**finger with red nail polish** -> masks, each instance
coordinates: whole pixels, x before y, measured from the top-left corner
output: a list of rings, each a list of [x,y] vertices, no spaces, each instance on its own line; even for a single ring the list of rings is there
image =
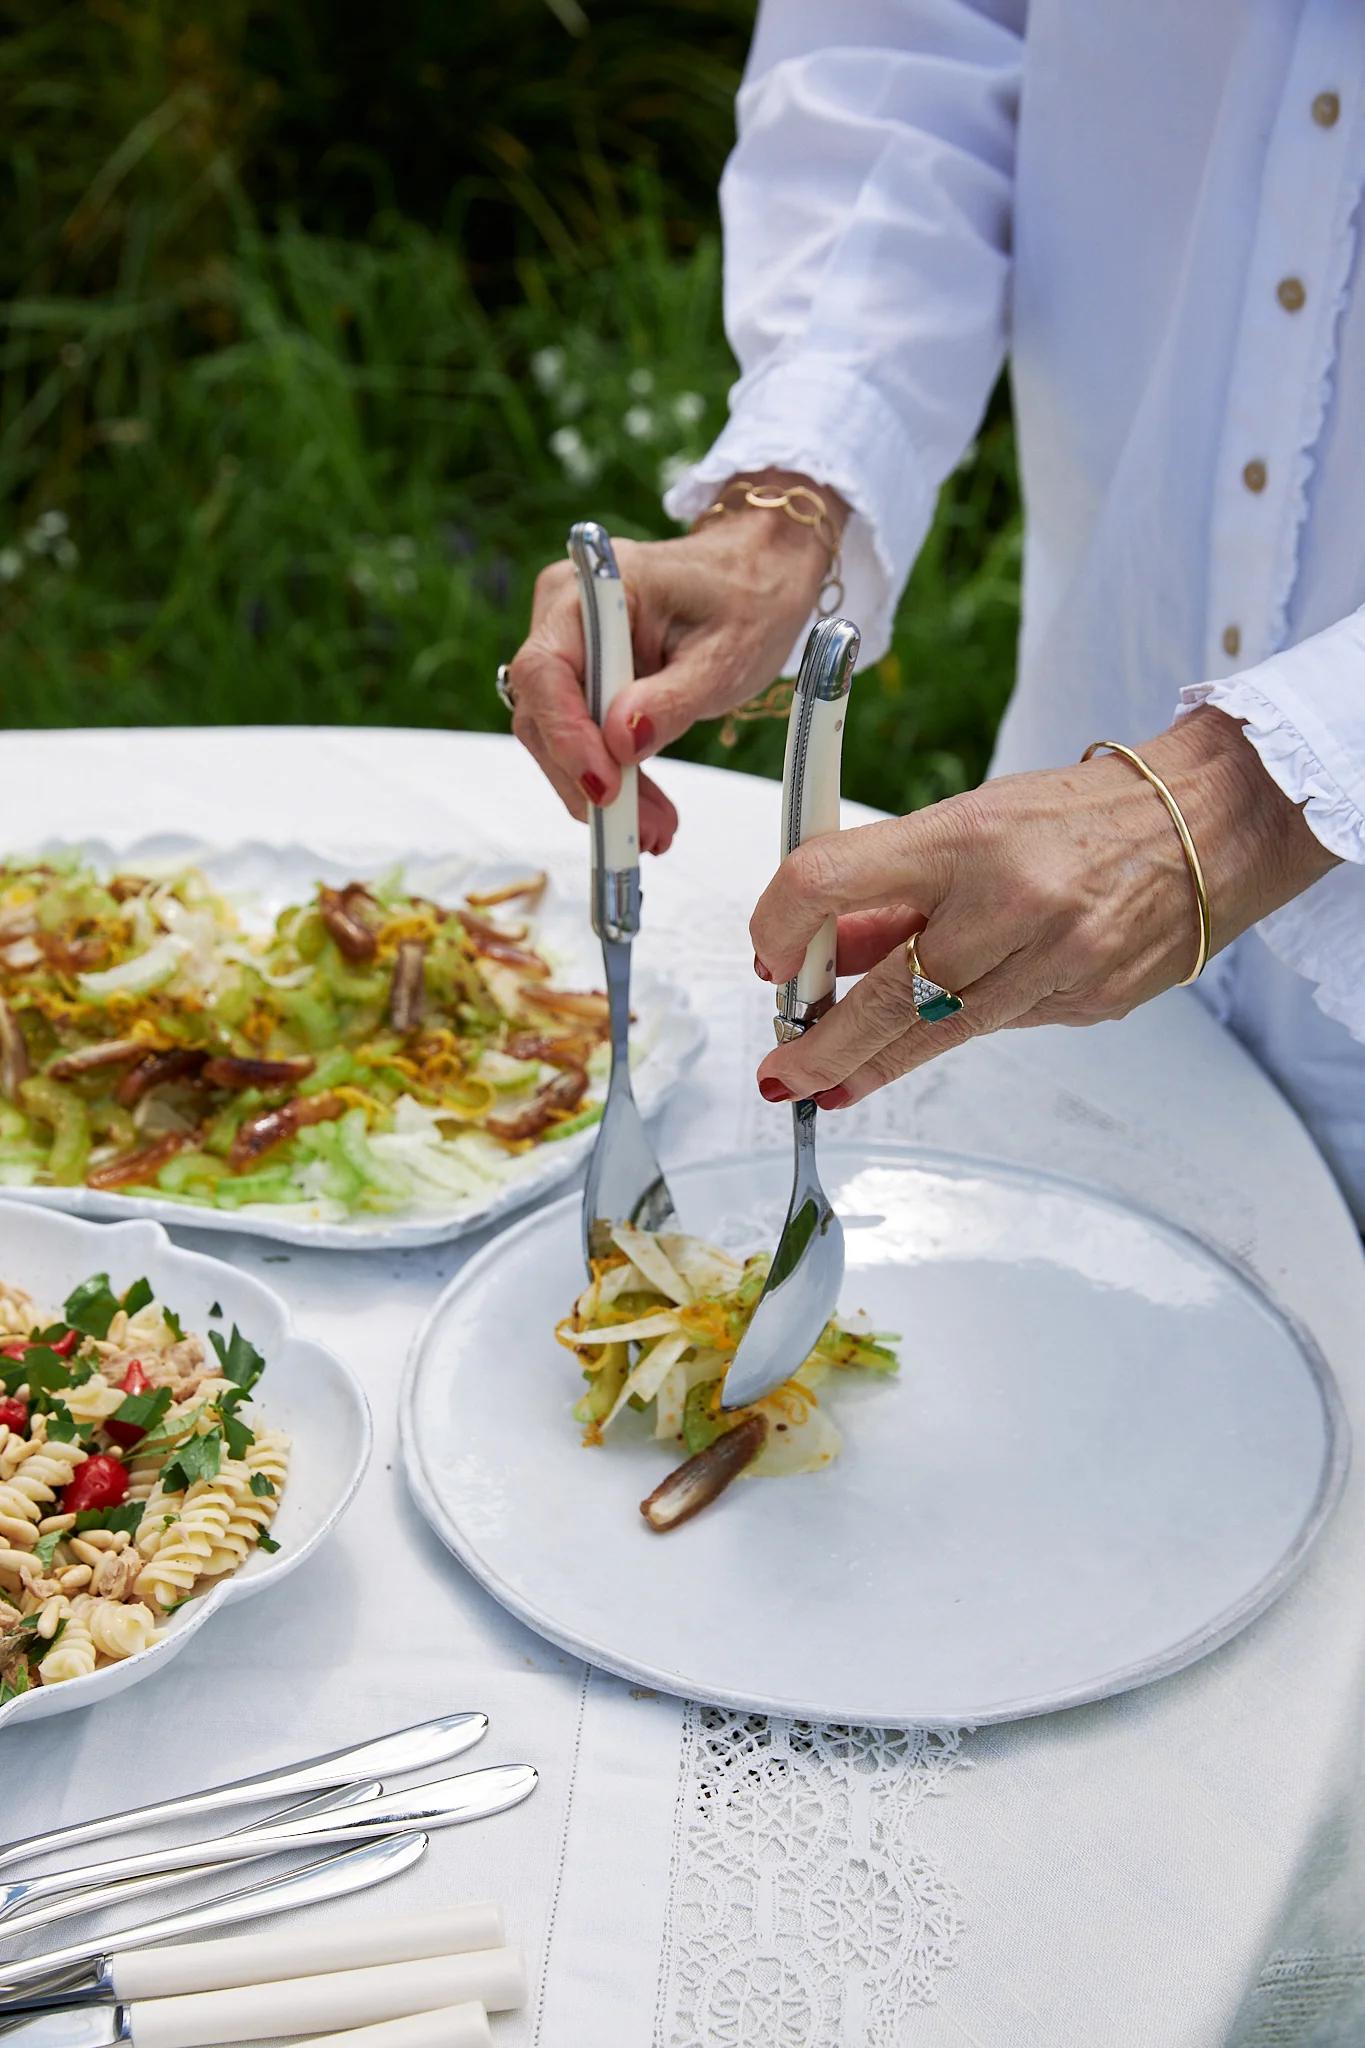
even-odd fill
[[[768,1076],[759,1081],[759,1091],[763,1098],[771,1104],[792,1100],[792,1090],[784,1083],[774,1077]]]
[[[590,802],[600,806],[606,793],[604,782],[596,774],[589,771],[580,776],[580,786]]]
[[[817,1093],[814,1098],[818,1108],[828,1111],[841,1109],[852,1100],[852,1091],[847,1085],[840,1084],[832,1088]]]

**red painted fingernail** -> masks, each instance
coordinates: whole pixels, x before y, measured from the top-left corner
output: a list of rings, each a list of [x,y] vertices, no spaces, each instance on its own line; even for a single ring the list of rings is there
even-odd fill
[[[628,728],[632,735],[637,758],[643,756],[654,746],[656,736],[653,721],[646,713],[636,713],[627,720]]]
[[[767,983],[771,983],[772,977],[769,971],[756,954],[754,960],[754,972],[759,979]]]
[[[823,1110],[836,1110],[847,1105],[851,1099],[851,1090],[842,1083],[833,1088],[816,1094],[814,1099],[818,1107]]]
[[[763,1098],[770,1103],[776,1103],[791,1100],[793,1091],[781,1081],[773,1077],[766,1077],[759,1082],[759,1089]]]
[[[600,805],[605,794],[605,784],[595,773],[587,772],[580,779],[580,786],[590,802]]]

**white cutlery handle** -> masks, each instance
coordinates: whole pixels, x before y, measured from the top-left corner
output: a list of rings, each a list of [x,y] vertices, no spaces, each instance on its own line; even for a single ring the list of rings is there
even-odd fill
[[[623,585],[607,531],[593,522],[580,522],[571,529],[568,548],[577,573],[585,643],[585,687],[589,711],[595,723],[602,727],[614,698],[633,680],[634,670],[629,617]],[[590,806],[594,894],[594,922],[600,934],[598,901],[605,888],[602,878],[639,869],[638,771],[633,765],[622,768],[620,792],[607,806]]]
[[[410,2016],[377,2025],[309,2039],[308,2048],[492,2048],[493,2037],[484,2007],[475,2002]]]
[[[131,2006],[133,2048],[213,2048],[213,2044],[255,2042],[284,2036],[342,2030],[473,2001],[492,2011],[514,2010],[525,2002],[527,1980],[519,1951],[503,1948],[471,1954],[445,1956],[142,2002]]]
[[[845,621],[834,619],[819,621],[808,639],[797,681],[788,728],[784,776],[782,858],[811,838],[839,831],[842,748],[848,697],[859,647],[858,630]],[[801,968],[782,993],[779,1005],[788,1021],[804,1026],[830,1005],[836,987],[836,919],[830,915],[810,941]]]
[[[330,1930],[293,1927],[205,1942],[151,1947],[112,1956],[111,1988],[119,2000],[145,1999],[216,1990],[377,1965],[500,1947],[505,1939],[502,1915],[497,1905],[478,1903],[418,1914],[373,1917],[364,1925]]]

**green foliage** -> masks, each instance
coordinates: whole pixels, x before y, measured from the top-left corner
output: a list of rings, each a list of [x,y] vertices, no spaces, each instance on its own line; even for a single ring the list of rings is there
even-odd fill
[[[419,0],[385,11],[308,0],[185,11],[160,0],[106,6],[11,0],[12,31],[0,47],[8,238],[0,257],[7,307],[0,322],[0,724],[359,722],[498,727],[491,672],[517,643],[537,568],[560,553],[570,520],[593,515],[621,534],[661,534],[660,486],[719,426],[733,369],[719,329],[719,250],[712,203],[750,11],[744,0],[659,0],[647,17],[626,0],[514,0],[493,9]],[[1012,668],[1019,547],[1009,420],[998,403],[969,466],[951,480],[899,620],[894,654],[864,677],[846,759],[850,793],[901,809],[978,779]],[[781,729],[747,726],[732,753],[703,731],[683,751],[770,774],[781,768]]]

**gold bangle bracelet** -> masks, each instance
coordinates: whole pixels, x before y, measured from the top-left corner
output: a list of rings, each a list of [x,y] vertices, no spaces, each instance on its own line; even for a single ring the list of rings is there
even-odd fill
[[[1110,740],[1098,740],[1090,745],[1080,758],[1083,765],[1102,749],[1119,755],[1138,771],[1159,795],[1177,831],[1186,861],[1195,897],[1199,927],[1198,948],[1193,969],[1177,986],[1186,987],[1196,981],[1206,966],[1211,951],[1211,914],[1209,898],[1202,867],[1193,840],[1178,802],[1165,782],[1138,753],[1124,744]]]

